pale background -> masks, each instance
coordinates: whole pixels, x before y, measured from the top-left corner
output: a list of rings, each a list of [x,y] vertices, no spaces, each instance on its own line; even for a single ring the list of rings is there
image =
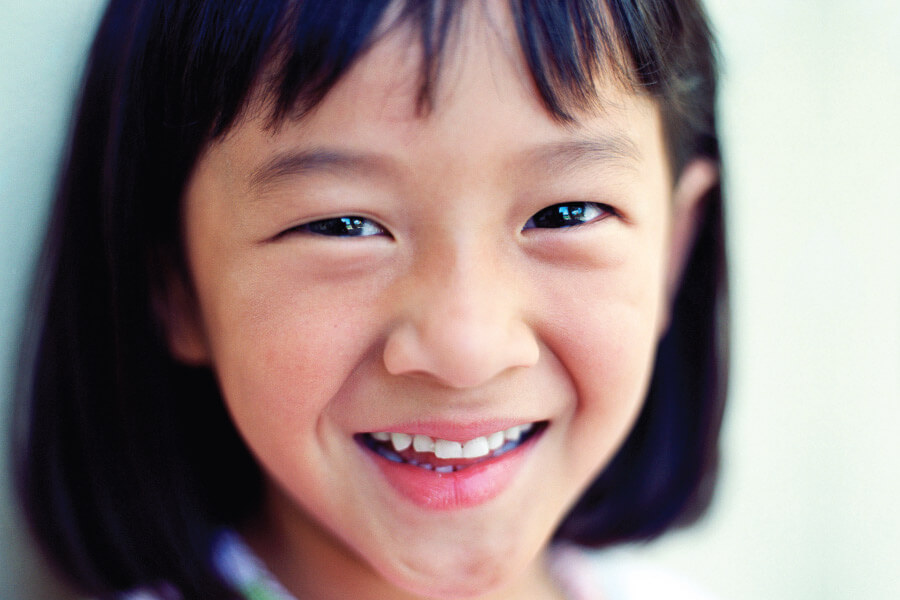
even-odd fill
[[[900,4],[891,0],[713,0],[708,2],[724,50],[725,68],[721,115],[726,155],[734,322],[732,394],[726,420],[722,485],[710,515],[698,528],[669,536],[645,550],[651,559],[687,574],[725,600],[890,600],[900,598],[900,410],[900,74]],[[4,434],[8,426],[9,385],[25,290],[46,215],[48,197],[83,56],[99,12],[99,0],[0,0],[0,409]],[[37,565],[11,509],[6,465],[0,474],[0,599],[18,600],[66,597]]]

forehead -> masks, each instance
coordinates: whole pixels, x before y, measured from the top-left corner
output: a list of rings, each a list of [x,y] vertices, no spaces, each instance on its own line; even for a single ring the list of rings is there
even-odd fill
[[[662,154],[660,115],[654,99],[625,88],[616,77],[599,78],[595,88],[597,102],[592,110],[579,112],[572,122],[564,122],[550,113],[541,100],[525,60],[506,3],[471,3],[472,9],[461,11],[456,28],[442,51],[439,76],[434,79],[433,100],[426,108],[422,105],[423,59],[418,30],[410,26],[383,26],[374,44],[360,55],[319,104],[300,118],[286,117],[273,125],[268,119],[269,107],[263,99],[255,102],[256,110],[249,111],[225,139],[233,149],[260,158],[254,171],[256,176],[279,159],[270,157],[300,144],[316,150],[338,147],[350,153],[376,148],[384,155],[401,152],[418,156],[468,154],[480,161],[487,155],[515,151],[562,166],[580,155],[602,155],[639,162]],[[565,151],[542,157],[554,148]]]

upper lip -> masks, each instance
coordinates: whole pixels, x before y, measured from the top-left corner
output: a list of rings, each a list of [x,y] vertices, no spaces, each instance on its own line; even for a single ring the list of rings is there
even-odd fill
[[[426,435],[433,438],[462,442],[508,429],[514,426],[540,422],[540,420],[524,418],[504,418],[462,423],[446,421],[421,421],[391,424],[384,427],[369,430],[367,433],[380,432],[389,432]]]

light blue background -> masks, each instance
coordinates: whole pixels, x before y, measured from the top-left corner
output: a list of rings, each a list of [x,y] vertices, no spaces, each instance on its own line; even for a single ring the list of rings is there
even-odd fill
[[[726,65],[721,112],[727,158],[735,336],[731,405],[727,417],[723,482],[712,512],[700,527],[670,536],[646,549],[649,558],[686,573],[727,600],[900,599],[900,516],[900,436],[900,149],[900,3],[870,0],[710,0],[709,5],[725,51]],[[0,1],[0,363],[0,394],[4,433],[7,429],[10,376],[21,312],[84,53],[98,16],[99,0]],[[64,597],[29,551],[10,505],[5,466],[0,486],[0,598],[16,600]]]
[[[27,544],[20,525],[14,518],[11,504],[5,448],[9,423],[9,392],[22,311],[47,212],[49,198],[87,45],[99,17],[99,0],[76,0],[38,1],[0,0],[0,170],[0,421],[2,425],[3,463],[0,479],[0,598],[14,600],[36,600],[66,597],[39,565]]]

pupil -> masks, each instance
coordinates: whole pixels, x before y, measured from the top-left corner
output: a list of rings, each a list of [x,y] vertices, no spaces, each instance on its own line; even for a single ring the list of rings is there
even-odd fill
[[[534,219],[536,227],[543,227],[547,228],[558,227],[562,227],[583,221],[585,214],[585,207],[582,205],[570,205],[557,205],[543,210],[538,213]]]
[[[341,217],[321,221],[310,224],[310,227],[314,232],[327,235],[339,235],[356,236],[360,235],[364,232],[365,220],[360,217]]]

